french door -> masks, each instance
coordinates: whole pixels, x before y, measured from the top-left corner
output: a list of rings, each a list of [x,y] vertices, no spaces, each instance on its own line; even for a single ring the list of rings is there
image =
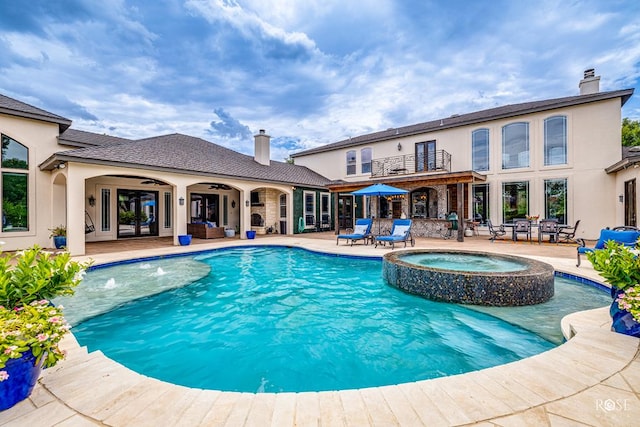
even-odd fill
[[[147,236],[158,236],[157,218],[158,191],[147,191],[120,189],[117,191],[118,203],[118,238],[138,237]]]
[[[340,195],[338,199],[338,225],[340,229],[353,228],[353,196],[344,196]]]

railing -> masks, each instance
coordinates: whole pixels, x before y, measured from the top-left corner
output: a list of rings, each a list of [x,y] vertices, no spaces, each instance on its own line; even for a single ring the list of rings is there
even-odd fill
[[[451,155],[447,152],[443,150],[436,150],[435,152],[427,155],[421,155],[417,156],[413,154],[376,159],[372,159],[372,164],[371,177],[378,177],[404,175],[437,171],[445,171],[450,172],[451,168]]]

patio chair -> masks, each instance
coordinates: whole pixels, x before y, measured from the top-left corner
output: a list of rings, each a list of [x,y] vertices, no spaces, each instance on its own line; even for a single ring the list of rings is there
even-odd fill
[[[635,247],[637,242],[640,237],[640,231],[636,229],[634,230],[620,230],[602,229],[599,238],[593,248],[587,248],[584,239],[581,238],[575,239],[579,245],[577,248],[577,262],[576,266],[579,267],[581,263],[581,254],[585,254],[605,247],[606,242],[611,240],[619,244],[631,247]]]
[[[486,222],[489,232],[491,236],[489,240],[493,243],[494,242],[496,238],[504,236],[507,232],[504,227],[505,226],[501,225],[497,228],[494,227],[490,219],[487,219]]]
[[[356,219],[355,228],[348,234],[342,234],[337,236],[336,244],[337,246],[340,239],[345,239],[348,245],[350,241],[351,247],[355,241],[363,240],[366,245],[370,241],[371,235],[372,219],[368,218]]]
[[[576,232],[578,228],[580,221],[578,219],[573,227],[569,227],[561,228],[558,233],[558,237],[560,241],[567,243],[574,241]]]
[[[538,227],[538,243],[542,243],[544,239],[544,234],[549,235],[549,242],[551,243],[553,242],[557,244],[559,243],[559,226],[557,220],[548,219],[544,219],[539,222]]]
[[[525,234],[527,241],[531,242],[531,222],[528,220],[518,220],[514,222],[514,228],[513,233],[514,241],[517,241],[519,234]]]
[[[385,245],[390,243],[393,250],[395,247],[395,243],[404,242],[405,248],[408,240],[411,244],[411,246],[415,246],[415,241],[412,236],[410,231],[412,223],[412,220],[408,219],[395,219],[389,236],[375,236],[375,248],[378,244]]]

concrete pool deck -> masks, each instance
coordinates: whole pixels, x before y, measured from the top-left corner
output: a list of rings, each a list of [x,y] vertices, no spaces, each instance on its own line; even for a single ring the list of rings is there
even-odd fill
[[[544,353],[512,363],[465,374],[390,386],[345,391],[267,394],[235,393],[185,388],[142,376],[105,357],[101,352],[88,353],[71,338],[65,341],[69,356],[55,367],[44,371],[31,397],[8,410],[0,412],[0,426],[185,426],[315,426],[319,425],[374,426],[430,426],[471,425],[498,426],[526,425],[574,426],[634,426],[640,418],[640,340],[609,331],[608,307],[566,316],[562,323],[563,333],[571,338],[564,344]],[[341,254],[381,256],[391,249],[370,246],[335,244],[335,235],[323,234],[297,237],[260,236],[255,240],[224,239],[194,242],[192,246],[184,247],[138,241],[88,245],[89,257],[98,263],[239,245],[278,244]],[[475,250],[528,256],[552,264],[557,270],[597,280],[598,276],[587,261],[579,268],[575,268],[575,246],[502,242],[491,243],[483,236],[459,242],[439,239],[418,239],[415,247]]]

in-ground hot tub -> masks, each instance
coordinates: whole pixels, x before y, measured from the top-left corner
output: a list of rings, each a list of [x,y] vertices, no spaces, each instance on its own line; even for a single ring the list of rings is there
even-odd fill
[[[383,261],[383,276],[387,283],[404,291],[422,296],[432,300],[457,303],[498,306],[514,306],[538,304],[549,300],[554,294],[554,270],[551,265],[535,260],[513,256],[481,252],[446,250],[405,250],[385,254]]]

